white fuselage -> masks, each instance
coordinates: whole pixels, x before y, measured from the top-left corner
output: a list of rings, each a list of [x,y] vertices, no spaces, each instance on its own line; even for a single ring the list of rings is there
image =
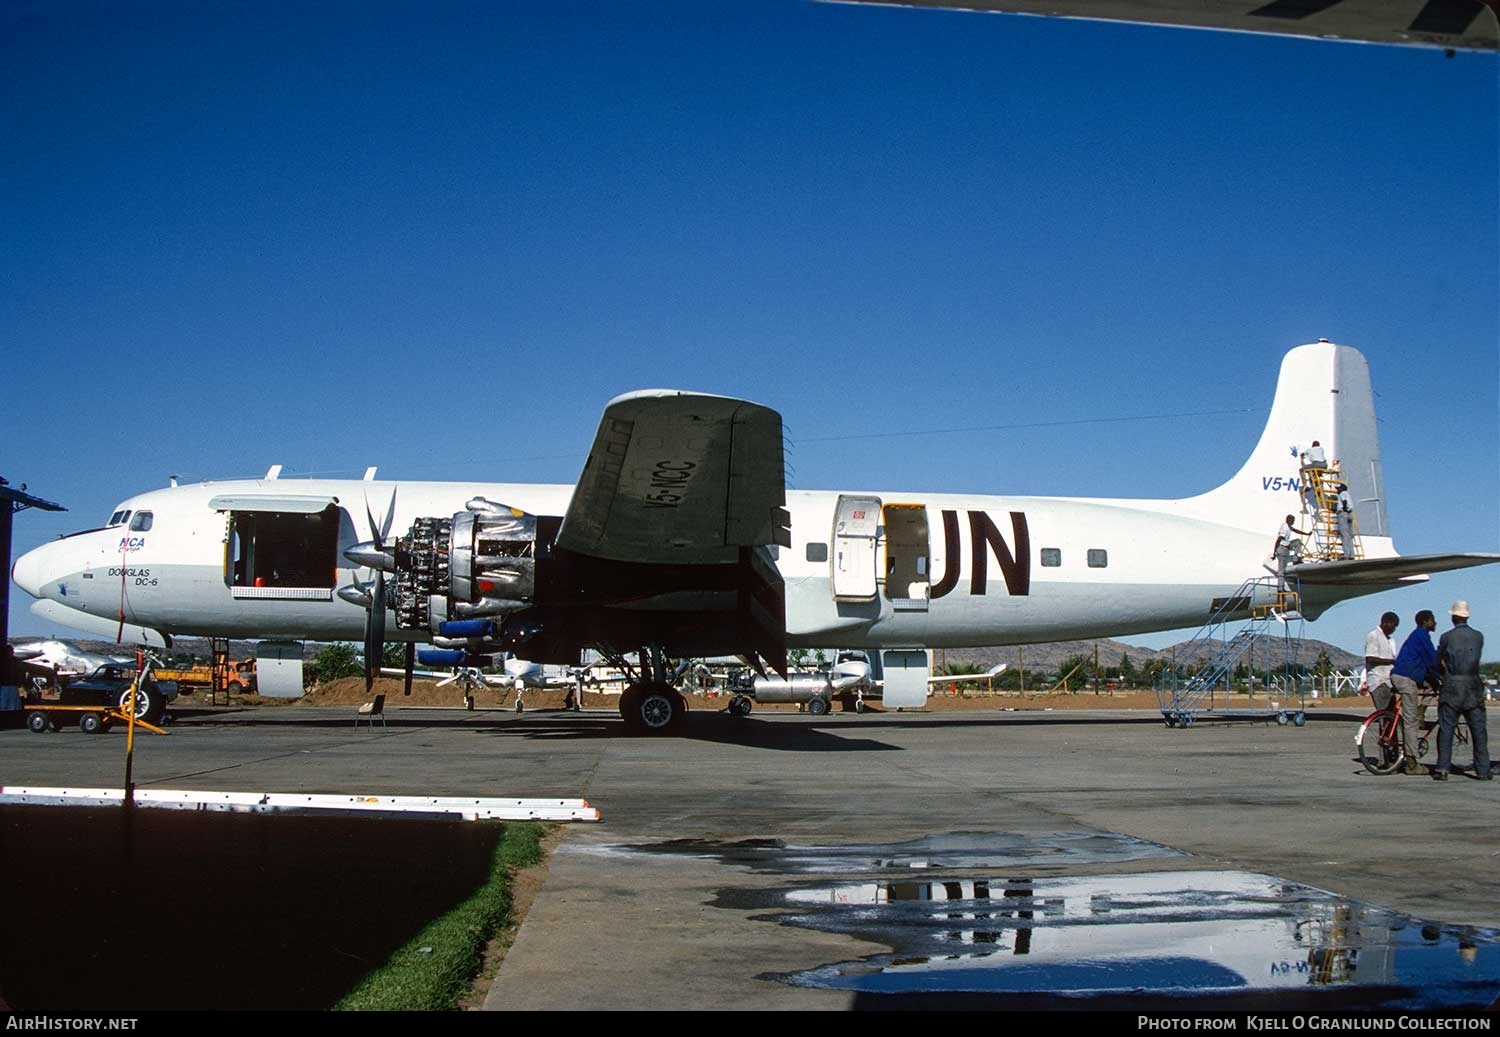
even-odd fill
[[[1185,502],[901,493],[789,492],[791,546],[771,549],[785,586],[787,634],[791,645],[859,647],[896,646],[965,647],[1118,635],[1196,625],[1248,578],[1265,575],[1272,531],[1250,530],[1183,515]],[[420,516],[451,516],[477,495],[539,515],[564,515],[572,486],[317,480],[257,480],[198,484],[150,491],[123,502],[118,510],[150,515],[149,529],[133,520],[60,539],[31,551],[15,564],[15,579],[29,593],[108,622],[120,621],[168,634],[356,641],[365,629],[365,609],[338,597],[336,589],[371,577],[342,556],[345,549],[373,537],[371,515],[391,532],[401,534]],[[338,509],[338,545],[326,560],[335,570],[306,589],[235,586],[229,513],[209,505],[217,497],[328,497]],[[867,537],[843,539],[835,528],[841,499],[849,519],[864,499],[879,501],[876,515],[863,515]],[[401,631],[391,622],[389,636],[423,641],[426,631]],[[1304,602],[1304,612],[1325,608],[1331,599]]]

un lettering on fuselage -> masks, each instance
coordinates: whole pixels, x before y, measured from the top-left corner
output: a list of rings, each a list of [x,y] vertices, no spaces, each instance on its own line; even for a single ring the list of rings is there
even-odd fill
[[[1026,514],[1020,511],[1009,512],[1012,539],[1008,545],[994,521],[985,511],[969,510],[967,514],[970,531],[970,577],[969,594],[978,596],[988,593],[988,559],[993,554],[999,566],[1008,594],[1012,596],[1029,596],[1031,560],[1029,529]],[[959,519],[957,510],[943,510],[941,514],[944,533],[946,567],[942,579],[932,586],[930,597],[935,600],[945,596],[956,588],[961,577],[962,562]]]

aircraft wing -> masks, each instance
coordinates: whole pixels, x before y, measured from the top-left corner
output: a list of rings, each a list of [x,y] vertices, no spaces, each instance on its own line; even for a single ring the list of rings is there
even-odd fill
[[[790,545],[785,492],[781,417],[775,410],[739,399],[667,390],[647,390],[618,397],[608,404],[556,541],[565,550],[610,560],[654,564],[726,564],[738,561],[740,548],[773,544]]]
[[[843,0],[894,6],[949,8],[1312,37],[1322,39],[1495,51],[1500,48],[1500,32],[1496,32],[1500,0],[1242,0]]]
[[[412,676],[416,679],[440,682],[448,682],[458,676],[454,671],[438,671],[427,669],[412,669]],[[477,673],[474,675],[487,686],[494,688],[511,688],[515,679],[502,675]],[[384,677],[404,678],[405,670],[401,668],[381,667],[378,672]]]
[[[1296,577],[1305,586],[1356,586],[1364,584],[1385,584],[1447,571],[1500,562],[1500,554],[1471,552],[1463,553],[1393,557],[1345,561],[1309,562],[1287,567],[1287,574]]]

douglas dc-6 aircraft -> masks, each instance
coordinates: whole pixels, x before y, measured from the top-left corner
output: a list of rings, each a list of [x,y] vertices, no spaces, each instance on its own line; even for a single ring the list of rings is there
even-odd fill
[[[633,392],[609,402],[577,486],[267,479],[174,486],[126,499],[102,528],[76,533],[29,551],[12,572],[45,615],[132,625],[151,638],[174,634],[331,640],[365,638],[371,667],[384,641],[433,642],[467,666],[508,651],[538,663],[575,664],[586,646],[623,668],[626,654],[640,652],[620,709],[631,725],[653,732],[674,727],[686,704],[667,679],[672,659],[735,654],[785,673],[788,646],[878,649],[884,665],[886,704],[918,704],[926,694],[926,647],[986,646],[1120,635],[1197,625],[1252,577],[1261,576],[1279,523],[1303,500],[1299,454],[1319,439],[1352,492],[1363,558],[1289,564],[1285,578],[1300,586],[1300,611],[1311,619],[1340,600],[1385,590],[1428,573],[1499,561],[1495,553],[1399,557],[1388,530],[1369,370],[1358,350],[1321,341],[1287,353],[1261,441],[1233,479],[1208,492],[1178,501],[785,490],[781,416],[766,407],[732,398],[664,390]]]

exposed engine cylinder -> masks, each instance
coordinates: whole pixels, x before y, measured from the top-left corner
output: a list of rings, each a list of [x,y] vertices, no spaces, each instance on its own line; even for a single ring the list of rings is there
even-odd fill
[[[480,498],[472,499],[465,510],[447,518],[419,518],[395,544],[396,577],[393,592],[399,627],[410,629],[425,629],[435,633],[446,620],[501,616],[529,606],[535,594],[535,517]]]

